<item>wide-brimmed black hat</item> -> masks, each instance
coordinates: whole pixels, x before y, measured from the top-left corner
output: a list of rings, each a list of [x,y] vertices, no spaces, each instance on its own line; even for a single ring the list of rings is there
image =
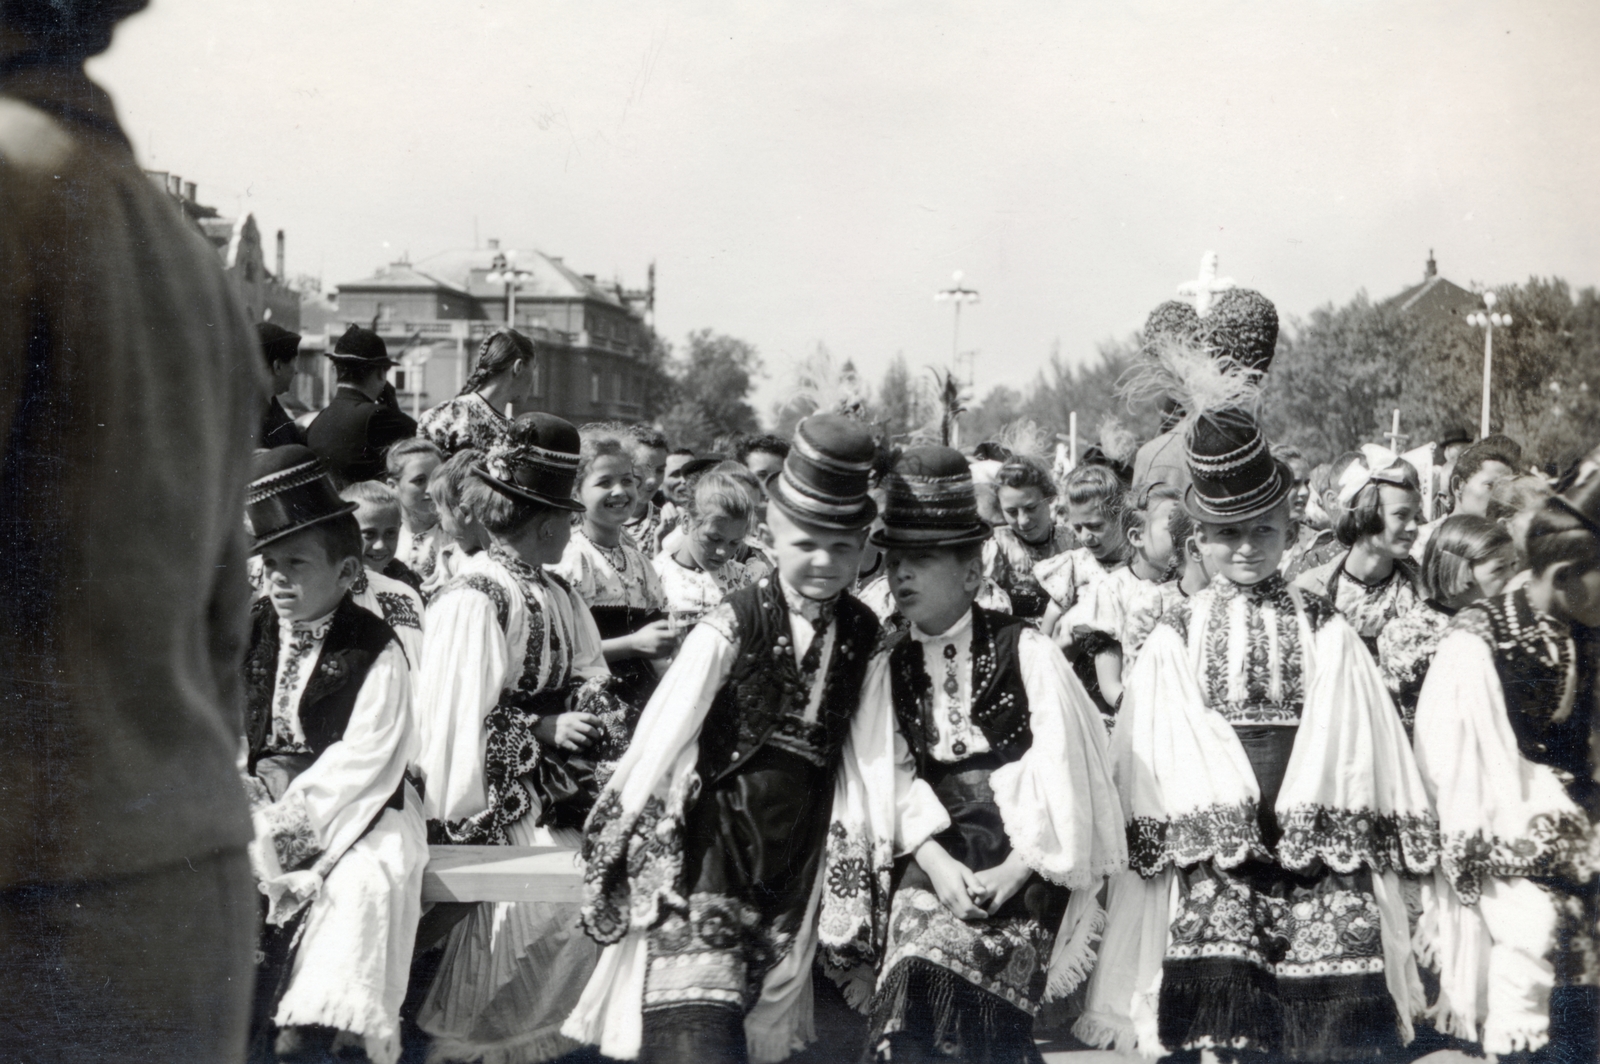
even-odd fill
[[[727,456],[716,452],[711,452],[706,454],[693,457],[679,467],[678,474],[682,479],[687,479],[711,469],[727,460]]]
[[[1185,509],[1198,520],[1213,523],[1231,523],[1261,515],[1280,503],[1292,489],[1293,476],[1286,464],[1272,456],[1266,439],[1251,415],[1241,410],[1225,409],[1203,413],[1190,424],[1186,439],[1186,456],[1192,482],[1184,498]]]
[[[257,451],[252,458],[252,476],[246,498],[246,517],[251,531],[253,551],[318,523],[353,512],[358,504],[341,499],[331,480],[321,459],[306,446],[292,444]]]
[[[270,366],[293,359],[297,355],[302,336],[269,321],[257,324],[259,342],[264,356]]]
[[[386,344],[380,336],[371,330],[352,324],[339,339],[327,357],[336,362],[370,365],[374,367],[399,365],[388,355]]]
[[[871,536],[874,545],[888,549],[952,547],[982,542],[990,537],[992,529],[979,515],[975,488],[969,464],[957,450],[935,445],[911,448],[902,453],[882,482],[887,497],[883,513],[885,527]]]
[[[573,512],[582,512],[585,506],[573,498],[579,463],[580,438],[577,429],[569,422],[548,413],[531,413],[517,417],[489,448],[483,463],[472,467],[472,471],[501,493],[512,498]]]
[[[877,451],[876,444],[868,428],[860,422],[840,414],[815,414],[801,421],[796,428],[792,445],[781,472],[767,480],[770,501],[790,517],[805,524],[844,530],[862,529],[871,524],[877,514],[877,506],[869,494],[869,481]]]

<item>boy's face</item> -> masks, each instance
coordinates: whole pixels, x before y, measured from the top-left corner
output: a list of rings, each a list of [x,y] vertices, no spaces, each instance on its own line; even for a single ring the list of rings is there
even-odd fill
[[[1050,535],[1052,522],[1049,502],[1038,487],[1017,488],[1002,486],[997,490],[997,500],[1006,524],[1019,536],[1029,543],[1040,543]]]
[[[930,635],[940,634],[958,621],[970,608],[981,583],[981,557],[962,560],[953,548],[891,549],[887,555],[887,576],[896,606],[905,618]]]
[[[771,531],[781,577],[803,596],[818,600],[827,600],[837,595],[856,577],[868,529],[845,531],[804,524],[794,520],[778,506],[771,506],[768,515],[768,525]]]
[[[1310,466],[1302,459],[1290,459],[1287,463],[1292,473],[1291,502],[1291,518],[1298,521],[1305,517],[1306,507],[1311,494],[1310,479]]]
[[[688,455],[668,455],[665,460],[663,475],[663,491],[669,499],[680,506],[684,505],[686,501],[683,496],[684,478],[681,473],[682,467],[693,458]]]
[[[647,501],[663,486],[667,461],[667,451],[663,448],[641,446],[634,448],[633,461],[635,474],[639,480],[638,490],[641,501]]]
[[[265,588],[272,604],[280,619],[287,622],[315,620],[331,612],[358,577],[361,565],[355,557],[331,560],[320,537],[309,528],[274,542],[260,550]]]
[[[702,568],[708,570],[717,570],[730,560],[749,532],[749,522],[720,515],[711,515],[686,525],[686,534],[691,555]]]
[[[395,556],[400,528],[400,513],[397,507],[371,503],[361,502],[354,514],[361,531],[363,546],[363,561],[369,567],[380,570]]]
[[[1098,504],[1086,506],[1068,505],[1067,523],[1083,546],[1087,548],[1096,559],[1105,560],[1119,554],[1124,544],[1120,528],[1117,521],[1107,516]]]
[[[423,453],[407,456],[395,480],[394,489],[406,514],[430,527],[437,518],[436,510],[427,490],[428,481],[434,469],[440,464],[438,459],[430,454]]]
[[[764,491],[768,479],[782,469],[784,459],[777,455],[761,451],[753,451],[745,458],[745,464],[756,476],[761,481]]]
[[[1474,475],[1457,486],[1454,513],[1481,516],[1486,514],[1491,492],[1499,481],[1513,474],[1513,470],[1503,463],[1496,461],[1485,461]]]
[[[1285,548],[1289,521],[1289,505],[1286,501],[1267,513],[1245,521],[1218,524],[1201,523],[1196,536],[1206,570],[1214,576],[1221,576],[1239,585],[1253,585],[1271,576],[1276,570]]]

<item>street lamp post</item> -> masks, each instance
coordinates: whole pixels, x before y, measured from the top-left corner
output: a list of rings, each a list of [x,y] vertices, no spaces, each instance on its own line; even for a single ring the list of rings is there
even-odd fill
[[[965,287],[963,283],[964,274],[960,269],[953,272],[952,286],[936,292],[934,299],[939,302],[951,302],[954,306],[954,315],[951,372],[959,377],[960,352],[959,347],[959,327],[961,306],[965,303],[975,303],[979,301],[979,294],[977,290]],[[973,382],[969,380],[969,388]]]
[[[1493,311],[1497,299],[1496,292],[1487,291],[1482,295],[1486,311],[1473,312],[1467,316],[1468,325],[1485,328],[1485,345],[1480,426],[1480,437],[1487,437],[1490,432],[1490,425],[1493,329],[1497,327],[1506,328],[1512,324],[1511,315]]]
[[[491,269],[484,279],[491,284],[504,284],[506,293],[506,326],[515,328],[515,299],[518,286],[524,281],[534,277],[533,272],[517,269],[513,262],[517,253],[513,250],[508,253],[496,253],[491,264]]]

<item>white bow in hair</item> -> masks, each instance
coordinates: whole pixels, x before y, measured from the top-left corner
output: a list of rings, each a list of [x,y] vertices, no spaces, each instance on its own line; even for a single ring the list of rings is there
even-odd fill
[[[1348,508],[1362,489],[1371,483],[1377,483],[1406,486],[1405,466],[1402,458],[1392,450],[1377,444],[1364,444],[1360,448],[1363,458],[1363,462],[1352,462],[1341,475],[1338,487],[1338,500],[1341,507]]]

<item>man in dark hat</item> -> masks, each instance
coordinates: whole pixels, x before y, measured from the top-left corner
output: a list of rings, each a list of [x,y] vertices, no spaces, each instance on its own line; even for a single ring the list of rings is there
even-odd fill
[[[278,396],[288,390],[296,371],[294,362],[298,354],[301,336],[271,322],[261,322],[257,327],[262,353],[272,377],[272,393],[261,422],[260,445],[269,448],[290,444],[304,444],[304,435],[280,403]]]
[[[307,445],[327,463],[330,472],[339,483],[381,479],[385,475],[384,456],[389,445],[416,434],[417,423],[399,410],[380,401],[386,391],[388,370],[397,363],[388,356],[385,342],[375,332],[351,324],[328,355],[335,367],[337,390],[329,405],[313,420],[307,432]]]
[[[268,394],[251,324],[213,250],[139,167],[108,95],[85,76],[84,59],[106,49],[118,20],[144,6],[142,0],[3,0],[0,13],[0,554],[0,999],[8,1004],[0,1030],[0,1060],[241,1061],[247,1022],[256,894],[244,852],[252,831],[236,767],[241,705],[238,666],[248,608],[242,509],[254,436]]]
[[[1095,706],[1050,638],[1018,619],[974,604],[983,580],[983,545],[992,532],[979,515],[968,462],[954,449],[929,445],[905,451],[886,478],[885,527],[872,538],[887,554],[888,576],[899,611],[910,624],[875,656],[863,689],[863,715],[888,702],[919,777],[940,803],[921,819],[937,832],[888,839],[866,849],[884,862],[865,877],[889,879],[895,845],[912,851],[887,912],[874,915],[888,927],[881,975],[872,1001],[868,1053],[874,1059],[1036,1061],[1032,1022],[1045,996],[1064,997],[1086,976],[1092,954],[1091,936],[1104,916],[1094,898],[1104,875],[1126,867],[1125,828],[1107,754],[1107,734]],[[927,793],[893,777],[901,769],[890,759],[861,760],[868,794]],[[844,886],[863,877],[848,874],[847,846],[831,863],[824,881]],[[837,952],[848,940],[829,922],[822,945]],[[835,810],[846,837],[868,825],[851,825]],[[1051,946],[1058,931],[1070,944],[1057,953]],[[1069,885],[1080,895],[1069,911]],[[859,946],[873,945],[863,927]]]
[[[337,1030],[360,1037],[373,1064],[395,1064],[399,1051],[399,1010],[407,985],[428,844],[420,799],[404,778],[415,742],[410,667],[398,636],[383,618],[356,604],[350,592],[363,575],[361,534],[349,504],[340,499],[316,455],[301,445],[289,445],[256,453],[246,508],[255,553],[262,558],[266,595],[255,604],[243,674],[246,686],[246,784],[257,828],[251,862],[267,905],[257,997],[256,1029],[263,1042],[273,1034],[278,1057],[300,1059],[328,1048]]]
[[[880,625],[872,613],[848,594],[876,507],[867,490],[877,448],[867,427],[847,417],[822,413],[801,421],[782,469],[768,481],[778,572],[730,594],[691,631],[641,718],[633,743],[594,807],[586,832],[585,928],[608,948],[563,1032],[615,1058],[690,1064],[783,1058],[811,1027],[811,960],[818,935],[812,890],[823,861],[843,745],[860,703],[861,685]],[[627,958],[642,958],[643,984],[617,975]]]
[[[1439,1027],[1497,1054],[1544,1050],[1532,1059],[1597,1060],[1596,1016],[1600,1014],[1600,934],[1600,888],[1594,864],[1600,793],[1596,761],[1600,703],[1600,449],[1584,461],[1574,483],[1533,517],[1526,536],[1532,580],[1462,611],[1439,646],[1420,694],[1415,730],[1419,765],[1440,817],[1443,870],[1450,886],[1442,892],[1441,1001],[1451,1005]],[[1462,958],[1483,958],[1478,964],[1451,964]]]

